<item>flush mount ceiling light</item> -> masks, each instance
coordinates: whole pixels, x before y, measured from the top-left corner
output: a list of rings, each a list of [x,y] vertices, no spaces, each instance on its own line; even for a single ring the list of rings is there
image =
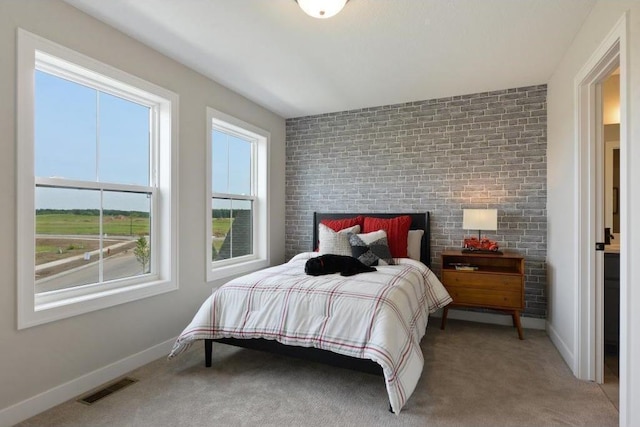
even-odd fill
[[[296,0],[301,9],[307,14],[315,18],[324,19],[334,16],[342,10],[348,0]]]

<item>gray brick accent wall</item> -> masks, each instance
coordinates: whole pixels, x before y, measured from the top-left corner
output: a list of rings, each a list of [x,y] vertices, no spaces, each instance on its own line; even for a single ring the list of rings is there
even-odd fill
[[[462,230],[462,209],[467,208],[498,208],[498,231],[484,233],[500,243],[501,248],[518,251],[526,257],[525,316],[546,318],[546,84],[430,100],[289,119],[286,123],[286,258],[311,249],[313,212],[431,212],[432,246],[432,269],[440,275],[440,254],[444,248],[460,248],[465,235],[475,235]]]

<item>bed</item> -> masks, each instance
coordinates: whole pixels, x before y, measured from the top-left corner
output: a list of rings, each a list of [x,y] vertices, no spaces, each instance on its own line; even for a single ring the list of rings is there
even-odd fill
[[[435,274],[428,268],[430,261],[429,214],[402,214],[314,213],[313,250],[317,248],[319,224],[359,217],[382,221],[407,216],[411,218],[410,230],[424,230],[419,243],[419,260],[414,247],[413,258],[393,258],[394,265],[378,265],[376,272],[344,277],[337,274],[322,276],[309,276],[304,273],[304,265],[309,258],[317,256],[318,252],[312,251],[299,254],[286,263],[255,272],[233,280],[219,288],[204,302],[192,321],[177,339],[169,358],[179,355],[197,340],[205,340],[205,365],[211,366],[213,341],[274,352],[382,375],[389,395],[390,410],[398,414],[413,391],[421,374],[424,361],[419,343],[425,333],[429,314],[452,301]]]

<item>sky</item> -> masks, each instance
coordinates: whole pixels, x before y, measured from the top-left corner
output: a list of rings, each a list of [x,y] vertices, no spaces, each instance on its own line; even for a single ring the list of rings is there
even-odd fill
[[[251,195],[251,181],[250,177],[251,163],[251,142],[217,130],[212,130],[212,193],[220,193],[246,195]],[[236,201],[213,199],[212,209],[251,209],[250,201]]]
[[[150,186],[149,171],[149,108],[40,71],[35,71],[35,176],[40,177],[57,177],[77,180],[106,182]],[[214,192],[238,194],[250,194],[250,142],[218,131],[213,131],[212,168],[212,188]],[[73,189],[37,188],[36,193],[36,209],[100,209],[99,191]],[[104,192],[103,209],[149,211],[149,198],[143,194]],[[228,207],[227,202],[217,202],[218,207]]]

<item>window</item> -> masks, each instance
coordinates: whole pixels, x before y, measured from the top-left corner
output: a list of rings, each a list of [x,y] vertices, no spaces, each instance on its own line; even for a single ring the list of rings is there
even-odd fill
[[[255,147],[255,140],[248,139],[242,135],[238,135],[214,123],[212,129],[212,239],[212,260],[216,261],[253,255],[252,234],[252,228],[253,207],[255,200],[254,192],[253,167]]]
[[[209,201],[207,205],[207,255],[208,259],[207,278],[211,280],[261,267],[267,265],[267,245],[268,239],[267,214],[267,151],[269,134],[263,130],[208,107],[207,112],[208,131],[207,176],[207,192]]]
[[[20,30],[18,40],[19,63],[18,74],[18,244],[19,328],[26,327],[176,289],[176,239],[174,162],[176,146],[172,131],[177,98],[175,94],[24,31]]]

